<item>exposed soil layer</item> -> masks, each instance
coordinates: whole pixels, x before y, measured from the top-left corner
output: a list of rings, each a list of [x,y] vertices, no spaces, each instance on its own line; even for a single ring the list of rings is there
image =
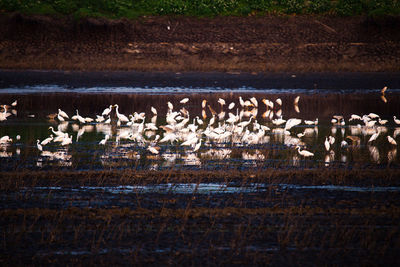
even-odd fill
[[[252,72],[285,71],[400,71],[400,17],[388,17],[375,19],[363,17],[351,17],[347,18],[302,16],[229,17],[207,18],[169,17],[148,17],[135,20],[125,20],[85,19],[78,21],[68,18],[57,18],[42,16],[30,16],[2,14],[0,18],[0,69],[52,69],[75,70],[128,70],[151,71],[239,71]]]

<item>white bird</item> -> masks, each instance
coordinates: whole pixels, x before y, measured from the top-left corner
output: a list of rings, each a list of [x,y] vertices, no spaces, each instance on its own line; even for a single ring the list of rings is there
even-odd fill
[[[12,139],[8,136],[4,136],[0,138],[0,144],[3,144],[8,142],[12,142]]]
[[[146,149],[149,151],[153,154],[159,154],[159,147],[156,147],[150,146]]]
[[[198,141],[198,136],[197,138],[196,134],[192,134],[194,135],[189,135],[187,140],[180,145],[183,146],[190,146],[195,145]]]
[[[69,117],[66,112],[65,112],[60,109],[58,109],[58,114],[64,118],[69,119]]]
[[[63,135],[57,135],[53,140],[53,142],[63,142],[63,141],[65,137],[66,133],[64,134],[63,132]]]
[[[170,141],[171,143],[171,144],[177,139],[177,135],[174,133],[173,132],[165,134],[163,138],[159,141],[161,143]]]
[[[76,112],[77,114],[72,117],[73,120],[78,120],[79,122],[84,124],[85,123],[86,123],[85,119],[81,116],[80,117],[79,113],[77,109]]]
[[[218,102],[221,106],[221,108],[226,104],[225,100],[221,98],[220,99],[219,97]]]
[[[341,147],[347,147],[348,145],[348,144],[344,139],[341,143]]]
[[[100,123],[104,121],[106,119],[102,116],[96,115],[96,122],[99,122]]]
[[[376,123],[377,121],[372,120],[370,121],[366,121],[365,124],[366,127],[373,127]]]
[[[204,109],[206,106],[207,100],[204,99],[202,102],[202,108]]]
[[[43,151],[43,149],[41,145],[40,143],[39,145],[40,140],[38,138],[37,142],[36,147],[37,145],[38,150]]]
[[[354,114],[352,114],[350,119],[349,120],[349,121],[356,120],[362,120],[361,116]]]
[[[108,108],[104,109],[103,113],[102,111],[102,116],[108,116],[112,110],[112,106],[113,107],[111,104]]]
[[[305,132],[301,132],[303,133],[298,133],[297,136],[299,138],[301,138],[305,136]]]
[[[329,143],[327,136],[324,143],[324,145],[326,149],[326,151],[329,151],[330,147],[330,141]]]
[[[286,122],[287,121],[281,118],[283,117],[280,117],[280,118],[272,120],[272,122],[274,125],[278,125],[278,126]]]
[[[393,116],[394,120],[395,123],[399,125],[400,124],[400,120],[395,117],[397,116]]]
[[[297,146],[298,152],[301,156],[307,157],[311,157],[314,156],[314,153],[310,152],[306,150],[304,150],[300,151],[300,146]]]
[[[181,100],[180,103],[184,104],[188,102],[189,100],[189,98],[185,98]]]
[[[84,127],[83,127],[79,129],[76,137],[76,141],[78,142],[80,137],[85,133],[86,128]]]
[[[375,141],[379,135],[381,131],[380,130],[379,128],[378,131],[372,135],[368,141],[368,143]]]
[[[106,134],[104,139],[103,139],[98,143],[101,145],[105,145],[108,139],[109,139],[109,135],[107,134]]]
[[[256,107],[258,107],[258,102],[256,98],[255,97],[251,97],[253,98],[250,98],[251,103]]]
[[[168,107],[168,109],[172,111],[173,109],[173,104],[172,103],[168,101],[167,103]]]
[[[294,100],[294,105],[298,105],[300,97],[301,96],[297,96]]]
[[[157,115],[157,110],[153,107],[151,107],[151,112],[155,115]]]
[[[145,125],[145,129],[143,130],[148,130],[157,131],[158,129],[158,127],[153,123],[146,123]],[[141,126],[144,122],[143,120],[142,124],[140,124]],[[139,129],[138,132],[140,132]]]
[[[117,117],[119,120],[120,121],[124,123],[130,122],[129,121],[128,117],[127,117],[123,114],[119,113],[119,108],[118,104],[113,105],[116,107],[116,113]]]
[[[279,97],[277,100],[276,98],[276,103],[281,106],[282,106],[282,101]]]
[[[264,98],[263,100],[262,98],[262,102],[266,105],[267,108],[271,108],[272,110],[274,108],[274,104],[273,102],[269,100]]]
[[[228,107],[229,110],[231,110],[235,107],[235,103],[233,102],[231,102]]]
[[[47,138],[43,140],[40,144],[44,146],[45,145],[46,145],[52,141],[54,137],[53,136],[51,133],[50,137]]]
[[[378,115],[374,113],[369,113],[367,116],[372,119],[379,118],[379,115]]]
[[[17,100],[16,100],[10,105],[14,107],[17,106]]]
[[[203,120],[202,120],[197,116],[196,115],[197,122],[199,125],[203,125],[204,124]]]
[[[298,105],[296,103],[294,106],[294,111],[295,109],[296,113],[300,113],[300,110]]]
[[[378,118],[379,124],[384,125],[389,121],[387,120],[383,120],[380,118],[379,119]]]
[[[8,117],[7,113],[7,109],[8,108],[4,107],[4,111],[1,113],[0,114],[0,121],[8,120],[7,119],[7,115]]]
[[[307,125],[317,125],[318,123],[318,117],[315,121],[307,120],[306,120],[303,122]]]
[[[72,144],[72,136],[73,138],[72,134],[70,137],[68,134],[65,134],[64,139],[61,144],[63,146],[70,144]]]
[[[288,120],[287,121],[284,129],[287,130],[288,130],[295,126],[300,124],[302,120],[300,119],[294,118],[292,118]]]
[[[387,138],[390,144],[395,145],[397,145],[397,143],[394,138],[390,137],[392,136],[387,136]]]
[[[245,103],[241,96],[239,96],[239,103],[243,108],[245,105]]]
[[[89,117],[86,117],[84,118],[85,122],[90,123],[94,121],[93,119]]]
[[[65,120],[58,112],[57,117],[57,118],[60,122],[64,122]]]
[[[216,118],[215,120],[215,115],[213,115],[209,122],[209,125],[212,126],[215,122]]]
[[[196,145],[193,150],[194,152],[198,151],[201,146],[202,141],[200,138],[200,140]]]
[[[53,133],[54,134],[58,136],[64,136],[64,132],[60,131],[55,131],[51,125],[49,128]]]

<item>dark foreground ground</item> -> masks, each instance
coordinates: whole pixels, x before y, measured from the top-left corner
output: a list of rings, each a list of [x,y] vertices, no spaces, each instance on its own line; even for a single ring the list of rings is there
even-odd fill
[[[309,171],[217,172],[144,172],[122,171],[84,172],[33,172],[0,173],[1,202],[0,221],[2,225],[0,263],[11,266],[22,265],[128,265],[240,265],[304,266],[313,265],[362,266],[387,265],[394,266],[400,264],[400,191],[355,191],[281,188],[278,184],[317,185],[327,184],[369,188],[395,187],[399,185],[399,170],[367,170],[361,171],[329,170]],[[194,192],[187,194],[168,192],[147,192],[113,193],[103,188],[121,185],[155,185],[164,183],[178,184],[187,183],[217,183],[234,185],[239,187],[259,183],[268,183],[265,191],[202,194]],[[93,188],[88,191],[82,188]]]
[[[377,18],[365,17],[272,16],[199,18],[181,17],[144,17],[134,20],[82,19],[78,21],[71,18],[55,18],[47,16],[29,16],[14,14],[0,14],[0,68],[5,69],[109,70],[167,71],[211,71],[234,72],[242,71],[250,73],[288,71],[353,71],[400,71],[400,18],[387,16]]]

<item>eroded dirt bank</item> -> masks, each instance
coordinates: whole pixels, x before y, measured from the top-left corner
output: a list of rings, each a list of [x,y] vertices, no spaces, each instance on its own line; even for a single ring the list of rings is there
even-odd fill
[[[7,69],[52,69],[75,70],[128,70],[151,71],[238,71],[252,72],[273,71],[400,71],[400,19],[391,17],[376,19],[361,17],[342,18],[326,17],[305,17],[301,16],[283,17],[272,16],[256,17],[187,18],[149,17],[136,20],[122,20],[110,21],[103,19],[88,19],[77,21],[70,18],[59,18],[2,14],[0,18],[0,68]]]

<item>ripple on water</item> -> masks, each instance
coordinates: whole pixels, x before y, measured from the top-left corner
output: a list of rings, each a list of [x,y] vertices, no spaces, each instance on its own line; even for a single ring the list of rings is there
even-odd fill
[[[332,191],[361,192],[400,192],[400,187],[367,187],[349,186],[327,185],[307,185],[285,184],[278,184],[252,183],[245,186],[236,186],[228,184],[218,183],[201,183],[197,184],[193,183],[179,183],[175,184],[169,183],[164,184],[144,185],[131,185],[109,186],[83,186],[75,188],[63,187],[42,187],[24,188],[24,191],[39,191],[43,190],[48,191],[60,191],[58,190],[74,192],[102,192],[114,194],[124,194],[139,193],[143,194],[148,193],[156,193],[165,194],[169,193],[180,194],[222,194],[245,193],[266,192],[269,186],[273,186],[277,190],[281,191],[288,190],[311,190]]]

